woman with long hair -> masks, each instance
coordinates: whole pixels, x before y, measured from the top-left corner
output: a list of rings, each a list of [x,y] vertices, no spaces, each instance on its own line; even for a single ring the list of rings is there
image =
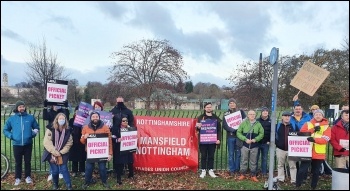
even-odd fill
[[[68,190],[72,190],[72,186],[70,176],[67,165],[69,156],[69,150],[73,144],[73,140],[69,128],[68,121],[66,115],[62,113],[58,113],[55,118],[52,124],[51,128],[47,129],[45,133],[43,144],[44,144],[44,152],[42,157],[42,161],[48,161],[50,165],[52,172],[53,190],[57,190],[58,186],[59,170],[61,170],[65,182]]]

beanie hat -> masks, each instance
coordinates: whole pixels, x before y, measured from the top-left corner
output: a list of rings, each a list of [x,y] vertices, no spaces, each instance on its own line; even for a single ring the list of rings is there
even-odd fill
[[[26,104],[22,101],[20,100],[15,103],[15,107],[13,111],[16,112],[18,112],[18,106],[23,105],[24,105]]]
[[[318,109],[314,111],[313,114],[314,115],[317,113],[321,113],[324,117],[324,112],[320,109]]]
[[[100,120],[100,116],[99,112],[93,111],[90,113],[90,121],[93,114],[97,114]]]
[[[232,102],[236,103],[236,100],[234,98],[230,98],[228,102],[228,105],[231,101]]]
[[[103,110],[103,106],[101,102],[97,101],[95,101],[93,106],[95,109],[95,105],[99,105],[97,106],[101,107],[102,112]]]

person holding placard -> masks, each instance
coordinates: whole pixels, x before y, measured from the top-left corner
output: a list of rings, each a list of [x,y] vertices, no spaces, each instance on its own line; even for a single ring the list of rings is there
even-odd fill
[[[243,140],[243,145],[241,149],[241,159],[240,172],[241,174],[238,180],[242,180],[245,179],[245,174],[247,170],[248,166],[248,159],[249,161],[249,165],[251,176],[251,180],[255,182],[258,182],[256,175],[257,156],[258,150],[258,142],[263,138],[264,134],[264,130],[262,126],[256,119],[256,114],[254,110],[250,110],[248,113],[248,118],[241,123],[237,131],[237,136],[242,142]]]
[[[107,172],[106,165],[107,161],[110,161],[113,155],[112,144],[111,135],[109,127],[103,123],[100,119],[100,115],[98,112],[94,111],[90,113],[90,122],[89,124],[84,126],[82,130],[81,143],[86,144],[89,137],[96,137],[97,134],[107,134],[108,136],[108,148],[107,153],[103,152],[103,155],[104,154],[108,154],[108,158],[105,160],[99,160],[98,163],[100,177],[102,181],[103,186],[106,188],[110,188],[110,187],[107,183]],[[82,187],[84,190],[92,183],[94,183],[92,179],[92,175],[94,164],[94,162],[90,162],[86,161],[85,178],[85,182]],[[101,147],[98,143],[96,147]],[[93,150],[101,150],[97,148]],[[103,151],[95,151],[97,152],[101,152]],[[104,146],[104,142],[103,145],[101,146]]]
[[[349,167],[349,110],[342,110],[341,115],[341,120],[339,121],[332,127],[331,132],[332,133],[330,142],[333,147],[333,151],[335,162],[335,167],[338,168],[345,168]]]
[[[52,124],[51,123],[52,127],[46,130],[44,139],[43,143],[44,147],[44,153],[43,151],[42,161],[48,161],[50,165],[50,168],[52,172],[53,190],[57,190],[58,186],[59,172],[63,173],[62,174],[68,190],[72,190],[72,186],[67,164],[68,162],[70,149],[73,144],[73,140],[71,134],[67,118],[64,113],[58,113],[55,118]]]
[[[133,158],[133,153],[137,151],[135,149],[129,150],[121,151],[121,143],[123,138],[122,136],[123,132],[137,131],[136,130],[136,128],[129,126],[127,117],[126,116],[122,118],[121,124],[114,126],[113,125],[112,132],[113,152],[113,158],[116,159],[112,162],[116,163],[113,165],[116,167],[117,181],[117,182],[120,186],[122,183],[121,178],[122,172],[124,169],[124,165],[126,164],[128,165],[129,175],[128,173],[128,178],[132,178],[134,177],[133,164],[134,159]],[[134,136],[130,136],[128,137],[132,137]],[[132,142],[130,143],[134,143],[136,142]]]
[[[212,103],[204,103],[204,113],[200,115],[197,119],[196,128],[197,132],[199,132],[200,142],[199,147],[201,158],[201,171],[200,178],[204,178],[206,175],[206,171],[208,170],[210,176],[213,178],[217,177],[213,171],[214,165],[214,156],[217,145],[220,145],[221,133],[221,126],[219,117],[214,114],[212,108]]]
[[[235,173],[239,172],[240,167],[241,147],[240,148],[238,142],[242,142],[236,137],[236,132],[240,123],[242,122],[242,120],[246,118],[246,113],[242,110],[238,110],[236,104],[236,100],[232,98],[228,101],[229,108],[224,114],[222,126],[227,131],[226,135],[227,135],[228,157],[229,172],[231,176]],[[240,116],[236,117],[237,116],[232,113],[236,113],[237,111]],[[232,124],[231,126],[228,124]]]
[[[305,123],[301,128],[300,132],[310,132],[311,136],[307,138],[308,141],[313,143],[312,152],[312,161],[301,161],[300,167],[298,173],[297,172],[296,187],[299,189],[305,176],[311,164],[312,171],[311,189],[315,189],[319,180],[320,170],[321,165],[325,159],[326,155],[326,147],[331,138],[331,129],[329,126],[329,122],[324,116],[324,112],[319,109],[314,111],[314,118],[310,121]]]

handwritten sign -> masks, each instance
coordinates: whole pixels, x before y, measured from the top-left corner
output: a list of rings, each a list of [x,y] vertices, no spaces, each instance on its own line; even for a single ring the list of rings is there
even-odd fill
[[[313,96],[314,94],[323,82],[328,76],[330,72],[306,60],[301,68],[292,80],[290,85],[309,95],[309,96]]]
[[[202,120],[201,123],[202,125],[200,131],[200,144],[215,144],[217,140],[217,120],[209,119],[205,119],[207,120]]]
[[[120,147],[120,151],[130,151],[135,150],[136,152],[137,146],[137,131],[121,131],[121,138]]]
[[[240,111],[237,111],[233,113],[225,116],[225,120],[226,120],[228,126],[232,128],[237,130],[239,126],[242,122],[242,118],[241,113]]]

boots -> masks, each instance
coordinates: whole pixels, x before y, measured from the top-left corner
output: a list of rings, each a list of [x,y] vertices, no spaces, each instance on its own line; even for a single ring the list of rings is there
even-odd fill
[[[121,176],[122,175],[117,174],[117,183],[118,185],[122,185]]]

